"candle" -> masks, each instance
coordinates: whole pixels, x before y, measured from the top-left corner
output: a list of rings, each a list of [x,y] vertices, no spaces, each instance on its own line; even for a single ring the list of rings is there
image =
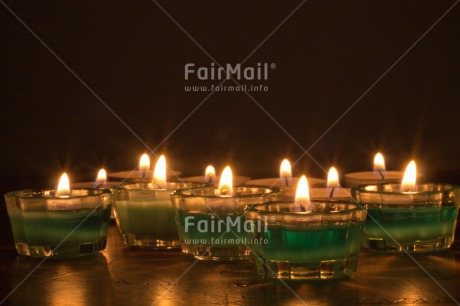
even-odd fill
[[[281,188],[282,192],[290,194],[295,191],[295,186],[299,183],[299,178],[293,178],[292,175],[291,164],[286,158],[281,162],[280,169],[280,178],[267,178],[252,180],[245,182],[245,186],[273,187],[277,187]],[[316,178],[309,178],[309,182],[310,186],[315,187],[323,187],[327,180]]]
[[[183,190],[175,191],[171,198],[175,213],[177,228],[183,253],[192,255],[201,260],[240,260],[249,258],[250,251],[246,246],[249,242],[249,232],[244,215],[244,210],[246,206],[270,201],[275,199],[280,191],[266,188],[246,187],[234,187],[231,168],[227,166],[221,174],[218,188],[214,187],[197,188],[192,190]]]
[[[340,187],[339,177],[338,172],[335,167],[331,167],[328,173],[326,188],[309,188],[309,195],[311,199],[320,200],[326,200],[332,198],[338,200],[351,200],[351,195],[350,188],[344,188]],[[286,191],[285,194],[287,198],[291,198],[295,195],[293,191]]]
[[[364,185],[384,183],[396,183],[400,182],[402,178],[404,173],[401,171],[386,171],[385,163],[383,155],[381,153],[377,153],[374,158],[374,172],[358,172],[345,174],[345,181],[344,183],[346,187],[356,187],[360,185]],[[418,175],[421,177],[421,174]]]
[[[183,189],[204,186],[204,184],[195,183],[173,182],[166,181],[166,158],[162,155],[157,161],[151,182],[131,183],[122,185],[115,190],[115,211],[116,219],[122,241],[128,246],[158,249],[166,249],[179,248],[178,236],[174,218],[174,212],[171,205],[170,197],[172,192],[177,189]]]
[[[361,243],[362,229],[367,212],[351,202],[327,199],[323,201],[311,200],[309,194],[307,177],[302,176],[298,184],[294,202],[275,202],[255,205],[246,211],[246,219],[254,221],[261,220],[266,220],[266,228],[262,230],[256,227],[252,227],[252,240],[263,243],[251,245],[256,251],[256,263],[260,274],[268,278],[300,280],[311,279],[327,279],[343,277],[355,274],[357,267],[357,258]]]
[[[366,222],[364,230],[363,247],[379,251],[393,251],[428,252],[450,248],[454,238],[458,208],[460,204],[458,188],[448,184],[417,184],[416,164],[413,160],[407,167],[401,184],[390,183],[365,185],[352,189],[352,198],[367,208],[369,217]]]
[[[138,171],[123,171],[108,173],[108,176],[112,178],[121,179],[124,181],[133,182],[142,182],[149,183],[152,178],[150,167],[150,159],[148,155],[144,153],[140,158],[139,162]],[[167,178],[174,178],[181,174],[179,171],[175,171],[167,168]]]
[[[198,176],[188,177],[182,178],[182,181],[187,182],[196,182],[207,183],[211,185],[216,185],[221,177],[217,176],[216,175],[215,168],[211,165],[210,165],[206,167],[204,176]],[[233,182],[234,186],[240,186],[244,184],[246,182],[250,180],[250,178],[249,177],[241,176],[233,176]]]
[[[105,189],[78,189],[70,190],[70,179],[65,172],[59,181],[58,188],[54,190],[26,190],[10,192],[5,195],[6,203],[14,238],[16,248],[19,255],[35,257],[76,257],[94,253],[105,248],[112,201],[112,195],[110,191]]]

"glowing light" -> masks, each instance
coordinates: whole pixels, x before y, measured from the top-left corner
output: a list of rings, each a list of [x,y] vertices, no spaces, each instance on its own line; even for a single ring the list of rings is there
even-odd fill
[[[385,168],[385,163],[383,155],[381,153],[377,153],[374,158],[374,171],[385,171],[386,167]]]
[[[107,174],[105,169],[100,169],[98,173],[96,181],[96,185],[100,186],[104,186],[107,185]]]
[[[205,177],[208,178],[214,178],[215,176],[215,168],[211,165],[210,165],[206,167],[205,172]]]
[[[413,192],[415,191],[416,181],[416,166],[415,161],[411,161],[406,168],[402,182],[401,186],[402,192]]]
[[[281,164],[280,167],[280,177],[283,178],[292,178],[292,174],[291,165],[289,161],[290,160],[284,159]]]
[[[63,173],[60,178],[58,186],[56,192],[56,197],[62,197],[60,198],[70,197],[71,193],[70,188],[70,183],[68,175],[65,173]]]
[[[339,178],[337,170],[333,167],[331,167],[328,173],[327,183],[327,187],[330,188],[339,187]]]
[[[294,207],[295,212],[300,210],[306,212],[311,212],[312,208],[309,195],[309,190],[307,178],[304,174],[299,180],[296,191]]]
[[[140,177],[144,178],[148,177],[150,168],[150,159],[148,155],[144,153],[141,157],[140,159],[139,166],[139,173]]]
[[[154,183],[155,183],[161,188],[165,188],[166,184],[166,160],[164,155],[161,155],[158,160],[155,166],[153,178]]]
[[[219,187],[218,187],[220,195],[232,195],[233,191],[233,177],[231,168],[228,166],[226,166],[223,171],[220,177]]]

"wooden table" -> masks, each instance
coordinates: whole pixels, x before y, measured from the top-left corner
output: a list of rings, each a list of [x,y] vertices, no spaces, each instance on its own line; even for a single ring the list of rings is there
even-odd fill
[[[192,305],[210,304],[215,305],[295,305],[305,303],[309,305],[365,305],[404,304],[443,305],[456,304],[441,287],[451,294],[456,300],[460,300],[460,241],[456,241],[451,250],[429,255],[414,254],[414,257],[426,271],[422,269],[406,254],[386,254],[363,251],[359,255],[358,273],[351,278],[332,281],[290,282],[285,285],[277,281],[263,281],[257,277],[253,262],[198,262],[191,256],[175,251],[167,251],[159,252],[128,248],[119,241],[116,227],[112,224],[109,230],[109,241],[107,249],[97,255],[69,260],[47,259],[11,295],[5,304],[18,305],[173,305],[181,304]],[[41,261],[36,259],[19,258],[13,255],[2,255],[0,267],[0,294],[1,300],[26,277]],[[434,280],[426,272],[430,273]]]

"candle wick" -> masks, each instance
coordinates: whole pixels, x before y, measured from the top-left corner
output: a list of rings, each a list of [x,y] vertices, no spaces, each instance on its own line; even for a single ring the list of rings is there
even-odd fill
[[[332,187],[329,197],[329,198],[333,198],[333,194],[334,194],[335,187]]]
[[[285,176],[285,182],[286,186],[289,186],[289,181],[287,176]]]
[[[385,178],[383,172],[382,174],[382,170],[378,170],[378,172],[380,175],[382,180],[386,179]]]
[[[210,175],[208,179],[209,184],[212,184],[213,180],[212,176]]]

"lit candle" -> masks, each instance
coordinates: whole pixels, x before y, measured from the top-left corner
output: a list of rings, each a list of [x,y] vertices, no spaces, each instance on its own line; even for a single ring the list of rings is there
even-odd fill
[[[210,165],[206,167],[204,176],[200,176],[186,177],[181,179],[182,181],[187,182],[196,182],[207,183],[211,185],[216,185],[220,178],[219,176],[216,176],[216,172],[214,166]],[[236,186],[240,186],[242,185],[246,182],[250,180],[250,178],[249,177],[241,176],[233,176],[233,185]]]
[[[353,199],[367,208],[369,216],[364,227],[364,233],[363,246],[377,251],[395,251],[428,252],[450,248],[454,238],[458,208],[460,201],[457,187],[447,184],[416,184],[417,173],[415,161],[411,161],[406,168],[401,184],[388,183],[382,184],[364,185],[352,190]]]
[[[280,187],[284,193],[290,193],[295,192],[297,184],[299,183],[299,177],[295,178],[292,177],[292,173],[291,166],[290,162],[286,159],[281,162],[280,169],[280,178],[267,178],[251,180],[246,182],[245,185],[249,186],[270,187]],[[308,180],[310,187],[320,187],[324,186],[326,182],[324,179],[314,178],[309,178]]]
[[[353,203],[334,199],[321,201],[310,199],[307,177],[303,176],[299,180],[294,201],[290,202],[281,201],[255,205],[247,209],[245,213],[246,219],[255,223],[259,220],[265,220],[266,228],[251,227],[254,242],[251,246],[256,253],[256,263],[259,273],[269,278],[305,280],[306,279],[328,279],[349,276],[356,272],[358,254],[360,250],[363,224],[366,217],[366,212]]]
[[[141,183],[131,183],[123,185],[115,190],[115,207],[117,222],[122,240],[128,246],[140,247],[158,249],[170,249],[180,247],[177,231],[174,218],[174,212],[172,208],[170,199],[171,193],[175,190],[204,186],[204,184],[195,183],[173,182],[167,181],[166,174],[166,159],[162,154],[156,163],[151,182]]]
[[[364,185],[384,183],[396,183],[400,182],[403,177],[404,172],[400,171],[387,171],[385,165],[385,161],[383,156],[381,153],[377,153],[374,158],[374,171],[362,172],[357,172],[345,174],[345,179],[344,183],[346,187],[356,187],[359,185]],[[418,176],[421,177],[421,175]]]
[[[232,170],[228,165],[223,171],[217,188],[213,186],[209,187],[175,191],[171,198],[176,217],[177,228],[183,253],[194,255],[197,259],[206,260],[238,260],[250,258],[250,250],[245,246],[249,243],[250,233],[245,222],[244,213],[244,207],[274,200],[279,193],[267,188],[251,187],[234,187]]]
[[[340,186],[339,176],[338,172],[335,167],[331,167],[328,173],[327,183],[326,188],[312,188],[310,191],[310,196],[312,199],[323,200],[330,198],[345,200],[351,200],[351,195],[350,188],[344,188]]]
[[[129,182],[143,182],[147,183],[151,182],[151,174],[150,165],[151,167],[150,159],[148,155],[144,153],[140,158],[139,161],[138,171],[123,171],[107,173],[108,177],[119,179]],[[167,167],[167,177],[173,177],[171,178],[177,177],[181,173],[178,171],[171,170]]]
[[[17,251],[21,255],[36,257],[75,257],[94,253],[105,248],[112,201],[112,193],[108,190],[86,189],[70,189],[70,181],[68,176],[65,172],[60,178],[57,190],[25,190],[14,192],[10,192],[5,195],[6,203]]]

